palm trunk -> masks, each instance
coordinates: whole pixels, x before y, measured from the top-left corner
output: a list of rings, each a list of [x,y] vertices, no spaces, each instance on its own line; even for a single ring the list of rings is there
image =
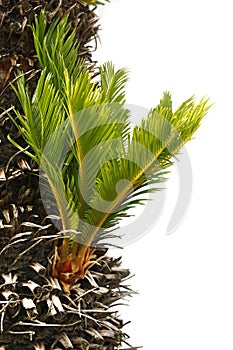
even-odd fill
[[[35,52],[31,30],[28,26],[33,23],[34,17],[44,8],[49,23],[53,18],[69,13],[69,19],[76,30],[76,38],[79,42],[79,55],[93,68],[91,51],[96,42],[90,42],[97,37],[98,24],[94,11],[85,2],[70,0],[58,1],[30,0],[26,1],[10,0],[0,0],[0,145],[1,149],[0,158],[0,348],[8,350],[45,349],[87,349],[112,350],[119,349],[122,343],[128,340],[122,329],[123,323],[115,312],[109,310],[111,305],[132,293],[128,286],[122,287],[122,281],[129,276],[129,271],[122,269],[120,259],[107,258],[105,250],[95,250],[97,262],[87,274],[86,278],[74,285],[69,296],[65,294],[56,278],[52,277],[50,268],[56,229],[46,218],[46,212],[41,202],[36,174],[38,170],[36,164],[11,144],[7,138],[8,133],[24,147],[28,147],[4,111],[14,106],[21,109],[16,96],[10,85],[17,71],[23,71],[30,83],[30,93],[34,91],[40,72],[40,67]]]

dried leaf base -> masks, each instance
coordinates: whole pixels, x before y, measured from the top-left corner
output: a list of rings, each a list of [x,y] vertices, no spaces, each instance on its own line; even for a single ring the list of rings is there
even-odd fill
[[[122,303],[122,299],[131,295],[132,291],[125,282],[129,277],[129,271],[121,268],[121,259],[114,259],[107,256],[105,250],[98,250],[98,263],[90,270],[85,279],[73,286],[70,295],[64,293],[57,279],[51,278],[47,270],[48,263],[46,257],[52,248],[49,239],[52,235],[52,225],[33,227],[32,223],[21,224],[22,232],[8,240],[2,249],[0,254],[0,350],[24,350],[28,349],[43,350],[53,349],[106,350],[123,349],[138,349],[129,346],[126,335],[123,330],[123,322],[114,308],[114,304]],[[28,240],[30,230],[30,236]]]

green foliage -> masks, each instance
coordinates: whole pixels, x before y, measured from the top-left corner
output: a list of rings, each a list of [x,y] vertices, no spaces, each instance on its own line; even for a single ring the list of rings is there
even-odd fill
[[[150,111],[147,117],[131,130],[129,122],[130,113],[125,107],[125,85],[128,78],[126,69],[116,71],[111,61],[100,67],[100,83],[93,82],[91,74],[81,61],[76,60],[78,47],[74,40],[74,33],[68,35],[70,27],[66,17],[55,21],[48,29],[42,12],[33,29],[36,50],[43,70],[32,98],[29,97],[28,87],[23,76],[18,78],[15,90],[24,111],[24,116],[16,110],[17,120],[16,125],[35,154],[28,154],[41,166],[45,173],[53,195],[56,200],[64,230],[70,230],[71,240],[76,240],[79,234],[84,245],[91,245],[119,224],[120,220],[127,215],[128,209],[144,202],[139,195],[151,191],[156,191],[158,182],[163,181],[168,168],[172,163],[172,158],[193,135],[209,108],[208,99],[202,99],[197,105],[193,97],[185,101],[176,111],[172,110],[171,95],[166,91],[158,106]],[[64,160],[62,149],[68,149]]]

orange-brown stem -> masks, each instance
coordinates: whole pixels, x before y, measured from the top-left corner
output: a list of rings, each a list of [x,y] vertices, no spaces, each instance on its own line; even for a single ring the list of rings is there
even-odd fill
[[[95,249],[80,244],[77,250],[77,254],[74,259],[70,250],[66,257],[62,256],[62,253],[64,253],[64,245],[59,248],[55,248],[54,261],[52,269],[52,275],[60,280],[63,286],[64,292],[68,292],[69,288],[79,280],[85,278],[85,276],[90,267],[96,262],[92,260],[94,257],[93,252],[94,254]]]

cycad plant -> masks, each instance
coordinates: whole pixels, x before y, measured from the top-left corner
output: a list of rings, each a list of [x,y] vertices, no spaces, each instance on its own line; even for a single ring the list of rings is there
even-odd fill
[[[1,310],[1,328],[0,343],[7,349],[91,349],[110,350],[119,349],[124,338],[118,318],[108,309],[113,303],[131,292],[126,285],[123,289],[116,280],[117,292],[111,280],[117,276],[120,281],[124,275],[117,262],[110,259],[102,259],[107,245],[113,242],[122,219],[129,215],[128,210],[144,202],[142,195],[158,189],[158,183],[162,182],[174,157],[195,132],[209,107],[207,98],[195,103],[194,98],[187,99],[176,111],[172,110],[171,95],[166,91],[157,107],[152,109],[138,126],[130,127],[130,112],[125,106],[125,85],[128,78],[126,69],[116,70],[110,61],[99,68],[99,80],[94,78],[82,59],[77,60],[79,45],[74,41],[75,33],[71,28],[67,16],[56,20],[48,27],[42,11],[32,27],[35,48],[41,68],[39,79],[32,97],[24,73],[19,73],[13,86],[22,110],[15,109],[15,115],[10,111],[10,116],[28,146],[26,150],[9,135],[11,142],[40,166],[40,187],[45,211],[48,215],[42,225],[25,222],[18,229],[17,233],[1,251],[0,255],[10,262],[7,273],[1,275],[3,280],[0,290],[4,306]],[[23,259],[36,253],[35,247],[43,247],[44,241],[53,243],[47,247],[48,259],[42,264],[38,254],[30,264],[31,276],[23,273]],[[13,345],[9,343],[11,336],[22,334],[28,335],[27,342],[20,343],[19,338]],[[8,252],[13,250],[18,253],[13,262]],[[34,235],[31,231],[31,227],[39,229]],[[24,243],[26,247],[18,252]],[[47,219],[54,221],[47,224]]]
[[[18,78],[15,90],[24,113],[16,112],[18,121],[15,122],[20,132],[34,153],[27,153],[40,165],[48,184],[47,194],[50,191],[55,201],[61,221],[59,239],[55,242],[51,274],[60,280],[65,291],[69,293],[71,286],[84,277],[89,268],[96,262],[94,252],[95,248],[119,223],[121,219],[127,215],[127,210],[142,202],[138,196],[145,192],[156,189],[156,184],[164,180],[164,174],[172,163],[171,159],[192,136],[199,126],[201,120],[209,108],[207,100],[203,99],[196,105],[192,97],[185,102],[173,113],[170,93],[165,93],[159,105],[150,111],[148,116],[137,126],[130,130],[129,120],[130,112],[124,107],[125,101],[124,87],[127,80],[127,72],[123,69],[116,71],[110,61],[100,68],[100,82],[94,82],[90,73],[81,60],[75,65],[78,47],[73,40],[75,33],[67,36],[70,30],[67,18],[55,21],[46,32],[46,22],[42,12],[33,29],[34,40],[37,53],[42,70],[37,86],[32,98],[30,97],[24,75]],[[120,181],[122,185],[116,189]],[[22,148],[12,140],[15,145]]]

